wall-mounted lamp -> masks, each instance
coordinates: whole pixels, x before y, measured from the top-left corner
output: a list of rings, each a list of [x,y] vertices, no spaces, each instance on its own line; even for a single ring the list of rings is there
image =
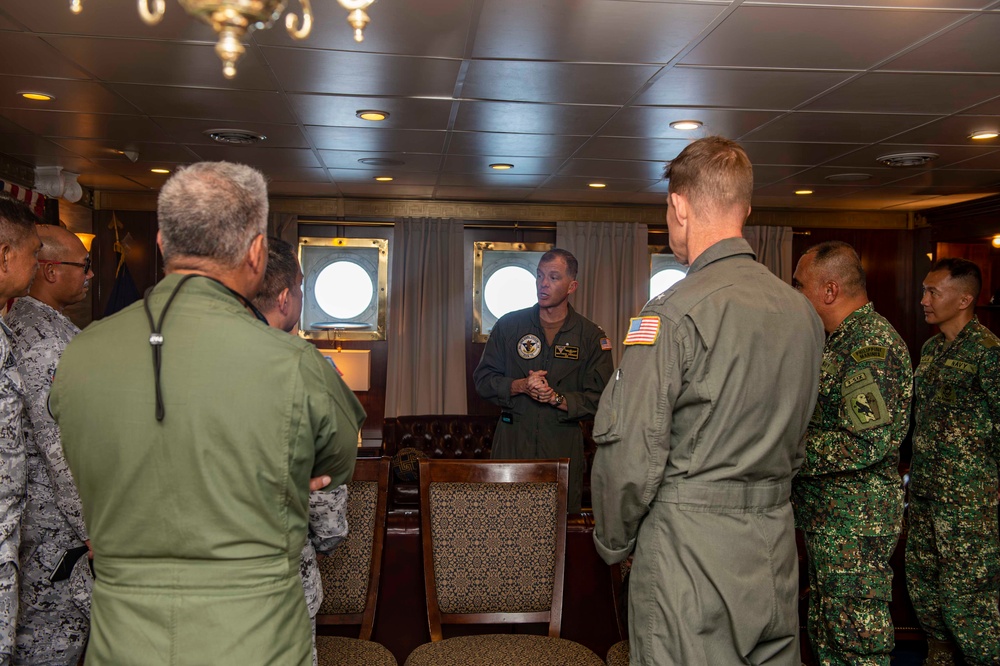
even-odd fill
[[[56,198],[60,197],[72,203],[79,201],[82,197],[83,191],[77,180],[79,174],[66,171],[60,166],[35,167],[35,190],[47,197]]]
[[[1000,235],[997,235],[993,237],[991,241],[991,245],[995,248],[996,248],[1000,249]]]
[[[91,252],[91,249],[94,238],[96,237],[95,234],[89,233],[79,233],[74,234],[80,239],[88,253]]]
[[[370,350],[319,349],[319,351],[331,362],[349,388],[353,391],[360,392],[368,391],[370,387]]]

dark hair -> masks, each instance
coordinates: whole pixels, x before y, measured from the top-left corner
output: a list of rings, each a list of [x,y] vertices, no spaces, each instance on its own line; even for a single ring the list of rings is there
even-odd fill
[[[27,205],[5,193],[0,193],[0,243],[18,246],[33,234],[37,234],[35,226],[43,222],[35,215]]]
[[[710,136],[695,141],[687,146],[666,168],[665,177],[669,180],[667,192],[683,194],[695,209],[727,211],[731,209],[747,210],[750,205],[753,187],[753,175],[751,162],[743,148],[735,142],[720,136]]]
[[[838,282],[848,295],[854,296],[866,293],[866,275],[858,254],[850,244],[842,241],[833,240],[820,243],[807,249],[805,254],[815,253],[814,265],[821,270],[836,277]]]
[[[551,262],[558,258],[562,258],[567,263],[567,272],[570,277],[575,280],[578,273],[578,262],[574,255],[565,249],[557,248],[553,248],[542,255],[538,264]]]
[[[294,247],[277,237],[268,237],[268,260],[263,281],[254,302],[258,309],[265,313],[274,307],[281,292],[286,288],[291,289],[299,272],[299,266]]]
[[[974,301],[978,299],[982,286],[982,271],[976,263],[962,258],[951,257],[940,259],[933,264],[929,272],[946,270],[952,278],[962,282],[972,296]]]

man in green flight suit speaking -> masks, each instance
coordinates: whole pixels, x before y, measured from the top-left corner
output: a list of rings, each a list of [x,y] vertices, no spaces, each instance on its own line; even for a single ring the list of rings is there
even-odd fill
[[[324,476],[331,490],[352,477],[363,410],[332,368],[309,342],[270,327],[250,301],[261,286],[267,259],[267,189],[262,174],[242,164],[198,163],[178,171],[161,189],[158,201],[159,242],[167,276],[141,302],[88,327],[67,346],[56,373],[49,404],[61,430],[66,457],[78,485],[96,569],[87,665],[201,664],[311,666],[311,624],[298,570],[308,521],[310,478]]]
[[[814,305],[827,333],[822,364],[817,405],[805,436],[805,459],[792,485],[796,524],[804,533],[809,562],[808,636],[818,663],[833,666],[888,666],[894,643],[894,630],[889,610],[893,573],[888,563],[897,543],[903,511],[902,483],[898,471],[899,447],[908,432],[912,382],[910,355],[899,335],[868,299],[864,269],[855,250],[845,242],[831,241],[809,248],[798,262],[792,284]]]
[[[474,377],[477,393],[504,409],[493,438],[492,457],[496,459],[548,459],[568,457],[570,461],[570,483],[567,505],[569,512],[580,512],[585,461],[582,432],[578,422],[595,414],[600,396],[613,370],[610,342],[601,328],[576,312],[567,300],[577,287],[578,261],[569,251],[555,248],[541,256],[536,273],[537,305],[503,315],[493,328]]]

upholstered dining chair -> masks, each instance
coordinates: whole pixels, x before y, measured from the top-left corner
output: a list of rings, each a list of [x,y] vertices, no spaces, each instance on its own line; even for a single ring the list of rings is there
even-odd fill
[[[419,647],[408,656],[406,666],[497,666],[511,664],[597,666],[604,664],[598,656],[580,644],[559,637],[561,627],[566,543],[566,500],[568,484],[568,459],[543,461],[420,460],[421,535],[430,642]],[[548,636],[504,633],[443,638],[442,624],[509,624],[514,623],[547,623]]]
[[[628,666],[630,662],[630,650],[628,638],[628,631],[626,613],[627,594],[624,585],[631,567],[631,560],[627,559],[609,566],[612,589],[612,597],[615,608],[615,614],[619,632],[620,640],[611,646],[606,656],[606,666]]]
[[[317,652],[319,666],[396,666],[396,660],[384,646],[371,641],[378,594],[386,520],[390,458],[384,457],[377,459],[358,459],[352,479],[348,486],[348,535],[332,554],[318,560],[323,584],[324,598],[317,615]],[[360,625],[359,639],[321,634],[323,625],[345,625]]]

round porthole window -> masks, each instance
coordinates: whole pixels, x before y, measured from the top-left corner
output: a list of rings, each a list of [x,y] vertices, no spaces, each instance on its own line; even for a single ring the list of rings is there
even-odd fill
[[[667,290],[677,282],[686,276],[685,271],[673,268],[668,268],[659,271],[652,276],[650,282],[650,298],[651,298]]]
[[[316,279],[314,289],[317,304],[330,317],[341,320],[357,317],[367,309],[375,294],[375,287],[369,274],[359,265],[353,262],[341,260],[332,263],[322,269]]]
[[[537,303],[536,284],[535,275],[521,266],[507,266],[497,270],[487,279],[484,289],[484,303],[491,314],[498,319],[509,312],[529,307]]]

